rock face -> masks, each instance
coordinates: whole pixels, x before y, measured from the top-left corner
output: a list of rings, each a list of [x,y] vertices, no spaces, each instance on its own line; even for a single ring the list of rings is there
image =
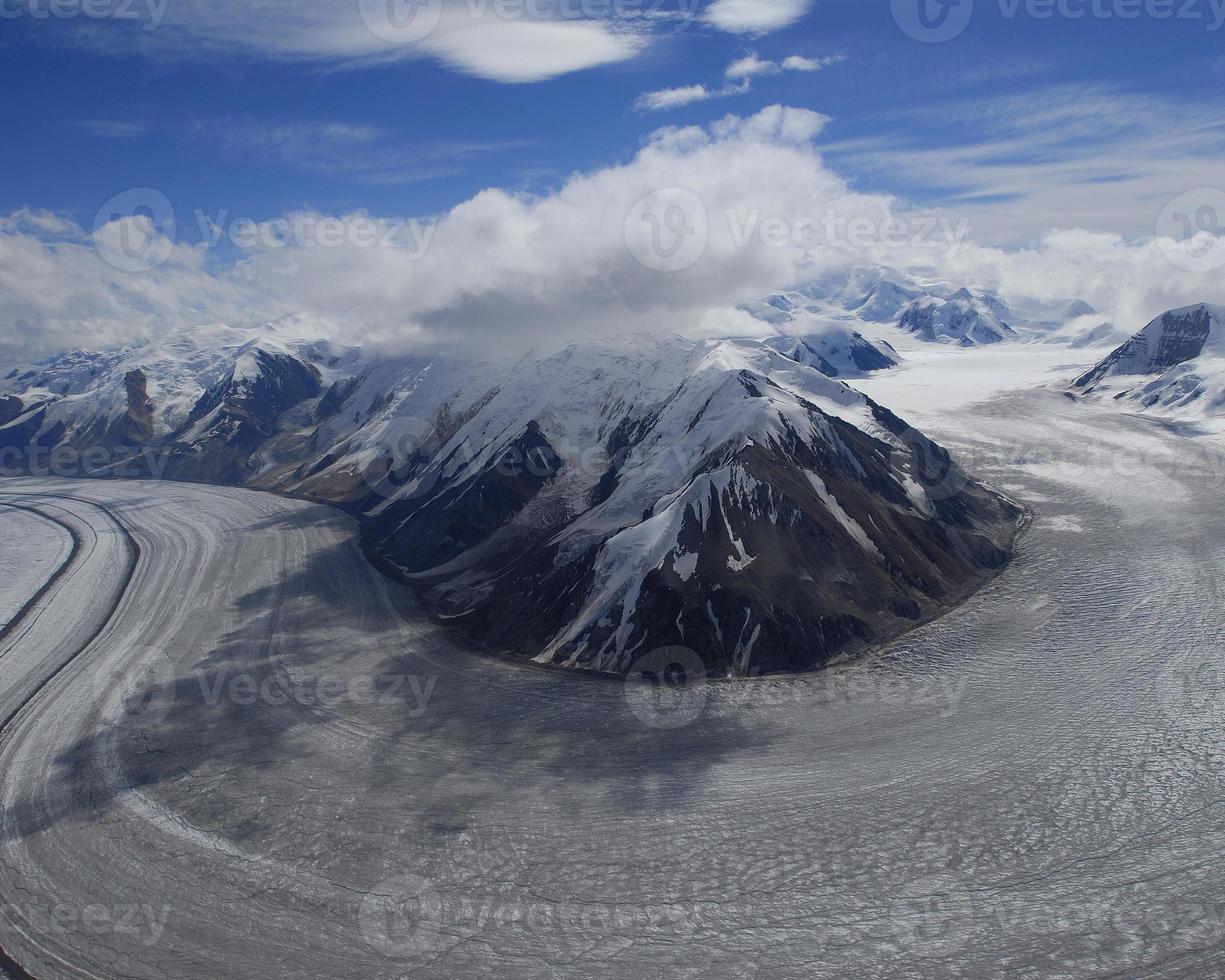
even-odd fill
[[[1020,511],[1013,503],[967,478],[942,449],[828,372],[842,367],[804,343],[636,338],[574,346],[548,356],[481,362],[457,356],[378,358],[315,341],[217,328],[133,351],[42,364],[17,386],[42,404],[0,428],[0,436],[79,448],[115,437],[160,455],[169,478],[247,485],[340,504],[361,517],[369,547],[387,567],[412,584],[431,611],[479,646],[501,655],[577,670],[622,674],[653,649],[681,644],[696,650],[713,676],[811,670],[913,627],[968,594],[1007,561]],[[856,371],[881,363],[853,345],[842,354]]]
[[[149,397],[147,385],[148,379],[144,372],[138,368],[126,373],[124,377],[124,388],[126,395],[126,413],[110,428],[109,435],[114,444],[121,445],[143,446],[152,441],[155,433],[153,405]]]
[[[5,426],[17,419],[23,413],[24,409],[23,403],[19,397],[0,395],[0,426]]]
[[[1087,396],[1108,394],[1120,402],[1135,403],[1141,408],[1183,415],[1217,415],[1225,408],[1225,308],[1204,303],[1163,313],[1092,369],[1073,382],[1072,389]]]

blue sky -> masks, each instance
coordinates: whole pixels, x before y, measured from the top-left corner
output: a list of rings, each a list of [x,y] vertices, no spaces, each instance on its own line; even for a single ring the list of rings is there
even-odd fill
[[[1125,327],[1137,327],[1165,309],[1225,298],[1225,122],[1218,95],[1225,80],[1225,0],[0,0],[4,144],[0,160],[0,355],[135,342],[181,324],[242,323],[257,327],[285,316],[306,316],[325,335],[403,348],[466,339],[529,344],[628,330],[720,335],[749,329],[743,304],[869,263],[994,289],[1019,302],[1083,299]]]
[[[364,27],[356,0],[330,2],[329,20],[318,22],[311,2],[263,4],[273,15],[256,18],[251,4],[214,2],[209,16],[184,0],[169,0],[156,30],[143,0],[124,11],[147,22],[35,16],[39,0],[4,0],[11,18],[2,20],[5,148],[0,158],[0,213],[26,207],[66,214],[87,225],[100,203],[125,188],[151,186],[165,192],[181,214],[228,212],[261,219],[303,207],[336,213],[361,208],[377,214],[435,214],[490,186],[544,193],[568,175],[627,160],[659,126],[705,124],[728,113],[747,115],[773,103],[813,109],[832,118],[821,140],[828,161],[858,189],[895,194],[915,204],[992,206],[1000,217],[1027,205],[1035,185],[1069,184],[1109,203],[1108,187],[1140,178],[1135,194],[1175,194],[1219,162],[1220,130],[1210,126],[1225,74],[1225,30],[1210,29],[1225,13],[1203,0],[1164,20],[1159,0],[1128,20],[1129,0],[1087,2],[1063,8],[1089,12],[1078,20],[1023,4],[1009,18],[998,0],[978,0],[965,32],[943,43],[920,43],[901,30],[886,0],[766,0],[734,0],[698,5],[696,15],[630,23],[629,54],[584,38],[539,44],[575,50],[573,59],[540,58],[534,46],[490,69],[479,53],[417,49],[372,52],[348,39]],[[727,67],[753,54],[778,66],[787,58],[834,61],[818,70],[770,70],[729,82]],[[641,108],[642,94],[701,85],[718,96],[660,112]],[[1138,234],[1135,215],[1125,208],[1078,224]],[[1047,215],[1083,198],[1076,190],[1040,203],[1043,218],[1020,237],[1035,235]],[[488,77],[535,71],[551,76],[527,82]],[[1146,152],[1162,158],[1155,178],[1142,157]],[[500,48],[496,23],[482,44]],[[1009,237],[988,222],[987,238]]]

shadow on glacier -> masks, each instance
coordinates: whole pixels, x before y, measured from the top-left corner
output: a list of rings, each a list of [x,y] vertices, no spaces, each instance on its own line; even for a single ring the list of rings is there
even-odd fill
[[[39,791],[15,802],[3,816],[1,839],[27,838],[64,821],[101,821],[126,793],[160,787],[191,815],[192,825],[215,830],[242,844],[272,837],[271,819],[259,803],[261,786],[279,788],[278,803],[319,804],[344,791],[393,815],[396,823],[430,834],[462,832],[492,800],[520,799],[547,792],[551,806],[577,814],[602,799],[615,800],[615,810],[682,809],[704,797],[715,769],[732,758],[767,754],[776,734],[763,714],[736,712],[701,718],[678,730],[654,727],[633,712],[623,684],[496,662],[462,650],[412,608],[404,592],[395,615],[371,585],[372,572],[349,540],[319,551],[279,583],[247,592],[232,604],[240,623],[171,682],[134,690],[127,703],[149,706],[134,715],[110,717],[55,758]],[[339,762],[327,752],[338,731],[361,742]]]

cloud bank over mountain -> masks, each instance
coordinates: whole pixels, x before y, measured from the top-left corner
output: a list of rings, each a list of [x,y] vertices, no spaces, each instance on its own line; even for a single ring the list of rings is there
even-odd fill
[[[1080,297],[1119,323],[1141,322],[1186,300],[1225,302],[1225,284],[1189,258],[1225,244],[1206,233],[1184,245],[1158,238],[1137,242],[1104,232],[1055,231],[1028,247],[1010,250],[980,246],[951,216],[916,213],[888,196],[861,193],[824,162],[819,142],[825,116],[775,105],[749,117],[728,116],[707,128],[662,128],[627,162],[571,177],[550,193],[534,196],[491,187],[439,216],[290,215],[273,221],[234,223],[191,236],[192,214],[161,215],[171,202],[102,219],[96,232],[64,216],[26,209],[0,219],[0,353],[25,357],[70,347],[105,347],[192,323],[243,322],[301,312],[336,322],[342,339],[403,349],[466,342],[521,347],[628,330],[707,335],[761,330],[738,306],[864,261],[933,272],[958,282],[988,284],[1006,297]]]

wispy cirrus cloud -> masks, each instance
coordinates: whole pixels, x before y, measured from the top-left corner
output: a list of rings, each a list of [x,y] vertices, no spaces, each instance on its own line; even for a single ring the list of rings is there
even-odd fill
[[[147,133],[150,128],[149,123],[143,120],[131,119],[98,119],[83,121],[77,124],[78,128],[93,136],[104,139],[123,140],[134,139]]]
[[[826,148],[832,160],[861,175],[861,179],[928,204],[955,208],[973,222],[977,234],[1002,244],[1034,241],[1052,229],[1072,227],[1143,237],[1152,235],[1164,207],[1179,194],[1222,185],[1220,159],[1225,150],[1225,125],[1216,106],[1135,93],[1100,85],[1075,85],[1031,89],[1021,93],[964,99],[894,113],[878,120],[890,135],[837,142]]]
[[[180,131],[186,140],[211,147],[230,157],[258,160],[308,172],[325,174],[376,185],[406,184],[462,172],[467,164],[485,154],[529,145],[522,141],[399,140],[380,127],[328,120],[260,120],[248,118],[196,118]]]
[[[528,146],[527,141],[431,140],[406,141],[381,127],[361,123],[312,119],[261,119],[246,117],[198,117],[157,125],[149,121],[91,120],[73,125],[99,139],[128,140],[150,135],[178,141],[226,158],[257,162],[374,185],[407,184],[463,172],[469,164],[487,154]]]
[[[665,89],[645,93],[636,101],[635,106],[641,111],[664,111],[680,108],[688,105],[745,93],[749,92],[750,84],[746,81],[742,83],[725,85],[719,88],[711,88],[703,84],[698,84]]]

